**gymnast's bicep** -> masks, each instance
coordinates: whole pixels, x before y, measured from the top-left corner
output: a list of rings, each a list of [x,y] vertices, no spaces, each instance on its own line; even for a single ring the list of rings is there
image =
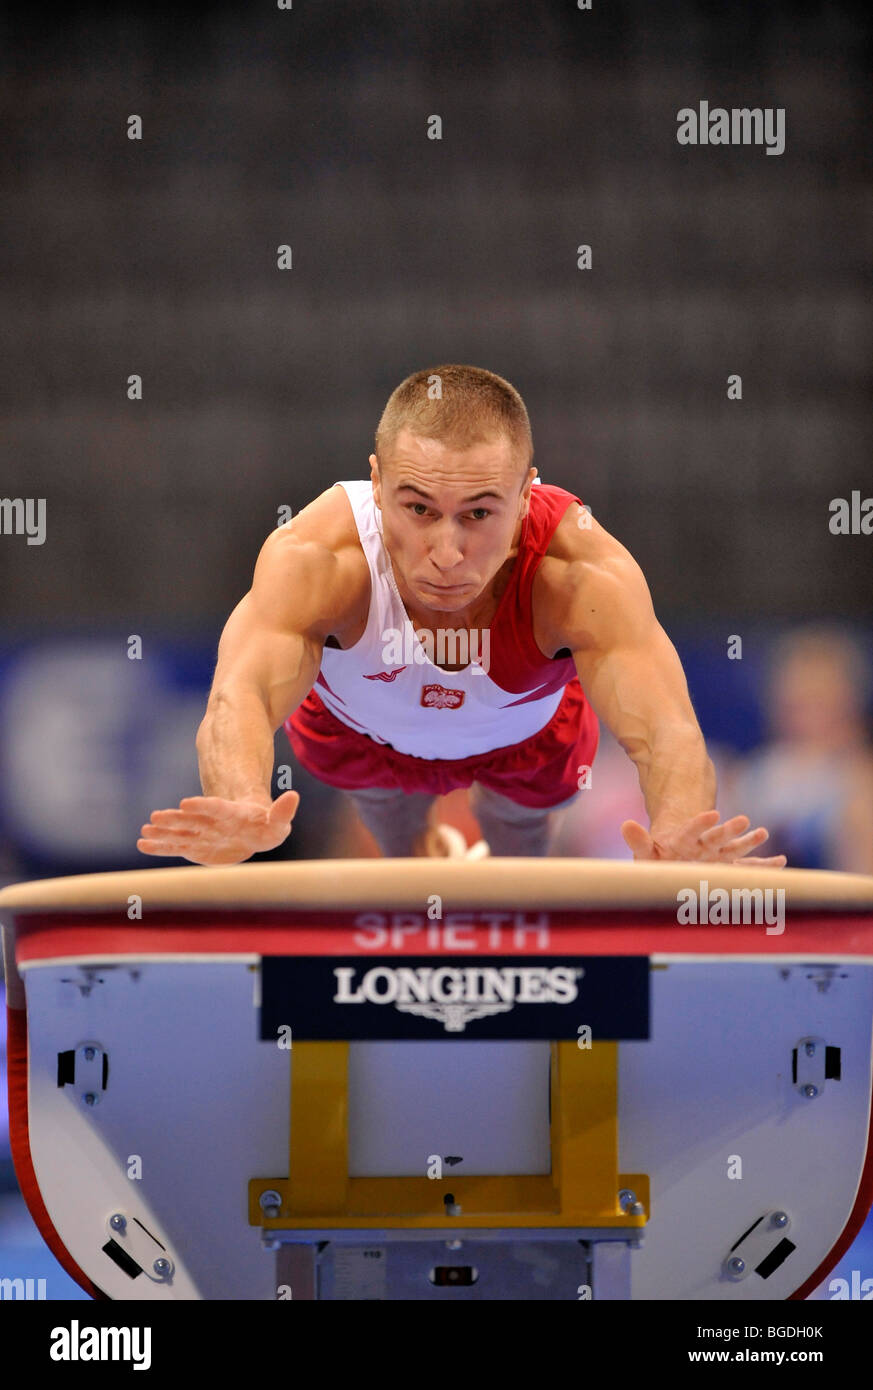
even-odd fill
[[[570,615],[567,643],[572,651],[580,680],[594,710],[625,748],[651,742],[657,727],[668,724],[697,726],[682,665],[672,642],[658,621],[645,578],[630,554],[620,547],[606,564],[578,568],[578,598]]]
[[[301,543],[274,533],[262,547],[251,588],[232,612],[222,633],[210,701],[257,697],[263,704],[274,731],[306,697],[318,677],[325,637],[335,616],[341,582],[336,556],[326,548],[310,542]]]

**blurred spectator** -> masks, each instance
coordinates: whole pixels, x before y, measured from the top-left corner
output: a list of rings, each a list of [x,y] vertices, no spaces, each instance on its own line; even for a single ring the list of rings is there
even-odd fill
[[[722,786],[720,800],[727,815],[742,811],[770,830],[770,839],[760,853],[786,853],[789,866],[873,873],[873,743],[870,738],[868,713],[871,684],[870,663],[856,639],[832,625],[809,625],[788,633],[775,643],[764,695],[770,742],[740,761]]]

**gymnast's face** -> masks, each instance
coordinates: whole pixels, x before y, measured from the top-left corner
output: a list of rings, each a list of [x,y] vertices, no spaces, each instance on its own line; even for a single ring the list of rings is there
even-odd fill
[[[529,468],[522,483],[519,460],[509,439],[500,435],[461,451],[403,429],[399,431],[388,459],[383,459],[381,480],[375,454],[370,457],[375,502],[381,508],[383,535],[401,595],[418,613],[463,614],[483,595],[520,537],[521,523],[527,511],[535,468]]]

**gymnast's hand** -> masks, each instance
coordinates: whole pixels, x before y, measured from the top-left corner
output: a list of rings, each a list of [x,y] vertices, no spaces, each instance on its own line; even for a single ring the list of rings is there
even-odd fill
[[[286,791],[270,804],[257,800],[232,800],[211,796],[198,796],[181,799],[178,809],[154,810],[148,824],[143,825],[136,847],[143,853],[165,857],[179,856],[200,865],[226,865],[242,863],[255,853],[273,849],[288,837],[300,798],[297,791]]]
[[[748,832],[749,818],[740,814],[719,825],[719,811],[712,810],[701,813],[682,825],[671,827],[652,827],[650,832],[633,820],[625,821],[621,827],[623,838],[637,860],[673,860],[730,863],[741,862],[745,865],[780,868],[785,867],[787,860],[785,855],[766,857],[749,857],[749,851],[763,843],[770,836],[763,826]]]

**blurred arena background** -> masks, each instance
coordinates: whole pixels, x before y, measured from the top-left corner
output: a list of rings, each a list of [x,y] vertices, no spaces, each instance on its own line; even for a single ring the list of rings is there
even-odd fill
[[[200,790],[194,746],[223,621],[247,588],[257,551],[284,506],[297,510],[339,478],[365,477],[375,423],[392,388],[410,371],[443,361],[471,362],[503,374],[522,392],[531,416],[539,475],[578,493],[643,566],[662,622],[677,645],[720,781],[719,810],[747,809],[793,865],[873,872],[873,536],[831,532],[831,503],[871,493],[869,18],[852,3],[594,3],[443,0],[423,8],[397,0],[298,0],[291,10],[188,5],[183,12],[68,5],[62,17],[10,3],[0,21],[1,187],[7,228],[2,295],[3,530],[0,551],[0,881],[145,865],[133,842],[151,811]],[[618,824],[643,812],[633,767],[605,733],[588,792],[565,818],[556,852],[628,858]],[[302,802],[291,840],[270,858],[377,853],[342,797],[293,767]],[[786,108],[786,149],[679,146],[676,112],[699,104]],[[0,1127],[0,1273],[48,1274],[48,1298],[83,1297],[42,1246],[17,1196],[7,1142]],[[14,498],[46,499],[44,537],[16,532]],[[873,1271],[871,1222],[835,1272]],[[464,795],[455,793],[445,813],[464,823]],[[143,377],[143,400],[127,399],[130,375]],[[292,270],[276,269],[281,244],[292,246]],[[277,735],[277,766],[293,763],[283,735]],[[132,114],[143,118],[143,140],[126,138]],[[742,400],[727,399],[730,375],[742,376]],[[579,245],[592,246],[592,269],[577,268]],[[442,117],[442,140],[426,138],[432,114]]]

